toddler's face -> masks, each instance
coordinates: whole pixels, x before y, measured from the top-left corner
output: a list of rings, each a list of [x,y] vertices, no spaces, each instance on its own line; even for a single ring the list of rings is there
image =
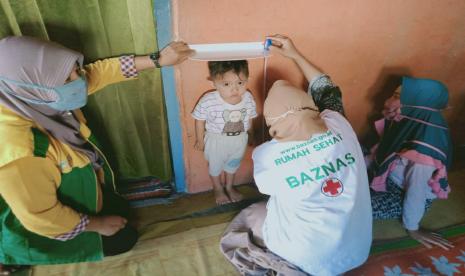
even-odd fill
[[[236,104],[241,101],[243,96],[247,89],[246,87],[247,83],[247,78],[243,73],[237,74],[233,71],[229,71],[222,75],[217,75],[213,80],[214,85],[220,94],[221,97],[228,103],[232,104]]]

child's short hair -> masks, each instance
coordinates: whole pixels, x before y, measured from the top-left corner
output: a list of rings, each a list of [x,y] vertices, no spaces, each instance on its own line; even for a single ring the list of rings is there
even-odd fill
[[[247,60],[233,60],[231,61],[209,61],[208,64],[209,71],[210,77],[214,78],[219,75],[223,75],[231,70],[238,75],[242,72],[248,79],[249,75],[248,64]]]

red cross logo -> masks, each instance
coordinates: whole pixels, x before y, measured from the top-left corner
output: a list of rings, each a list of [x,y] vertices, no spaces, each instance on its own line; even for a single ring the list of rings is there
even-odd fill
[[[342,182],[335,178],[330,178],[326,180],[325,180],[322,185],[321,190],[323,194],[329,197],[335,197],[340,195],[343,191],[343,187]]]

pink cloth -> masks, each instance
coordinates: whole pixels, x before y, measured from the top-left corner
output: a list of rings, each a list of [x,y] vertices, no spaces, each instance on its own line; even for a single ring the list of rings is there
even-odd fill
[[[446,191],[440,188],[440,184],[439,182],[441,178],[447,178],[447,173],[445,165],[440,160],[432,158],[431,156],[425,155],[414,150],[408,150],[408,151],[397,153],[392,153],[400,157],[403,157],[411,161],[425,165],[433,166],[437,169],[428,182],[429,185],[438,198],[442,199],[446,199],[451,190],[449,186],[448,186]],[[374,178],[371,183],[371,188],[376,191],[386,192],[386,181],[388,176],[396,168],[396,162],[392,162],[389,166],[388,170],[383,174]],[[387,118],[391,118],[397,121],[400,120],[400,101],[391,101],[387,100],[383,113]],[[385,118],[375,121],[375,128],[379,136],[382,137],[385,125]],[[377,144],[371,148],[371,153],[367,160],[374,160],[376,154],[376,150],[379,144]],[[417,141],[411,141],[426,146],[427,146],[445,156],[445,153],[430,145]],[[384,160],[388,160],[393,156],[391,155]]]
[[[439,160],[435,159],[430,156],[420,153],[415,150],[409,150],[404,152],[398,153],[392,153],[398,156],[405,158],[413,162],[425,165],[434,166],[436,170],[428,182],[428,184],[432,189],[434,193],[438,198],[442,199],[446,199],[448,196],[448,194],[451,190],[449,186],[446,191],[440,188],[440,184],[439,182],[441,178],[447,178],[447,173],[445,165]],[[395,168],[397,164],[396,162],[392,162],[389,166],[388,170],[383,174],[374,178],[371,183],[372,190],[386,192],[386,180],[389,175]],[[390,159],[392,155],[385,159],[387,160]]]

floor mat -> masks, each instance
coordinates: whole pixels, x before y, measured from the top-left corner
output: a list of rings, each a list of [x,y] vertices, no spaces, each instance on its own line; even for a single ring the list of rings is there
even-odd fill
[[[138,276],[145,275],[168,276],[208,276],[229,276],[238,275],[234,268],[226,260],[221,254],[219,248],[219,239],[229,223],[223,223],[205,227],[197,228],[181,232],[177,234],[155,239],[146,240],[137,244],[133,250],[124,254],[112,257],[107,257],[102,262],[59,265],[35,266],[31,272],[31,276],[87,276],[91,275],[100,276]]]
[[[136,225],[141,235],[139,241],[133,250],[122,255],[105,258],[102,262],[61,265],[35,266],[31,269],[30,274],[36,276],[45,276],[54,275],[65,276],[109,275],[114,276],[139,275],[155,275],[160,276],[183,275],[209,275],[216,276],[237,275],[237,273],[221,254],[219,248],[219,241],[222,234],[233,217],[242,209],[253,203],[264,199],[253,185],[241,185],[236,188],[246,197],[243,201],[225,205],[217,206],[212,192],[181,196],[165,204],[135,209],[135,217]]]
[[[246,200],[240,203],[223,206],[216,206],[213,193],[209,192],[205,193],[183,196],[165,204],[135,209],[136,226],[141,234],[140,240],[134,249],[122,255],[108,258],[101,262],[48,266],[36,266],[31,271],[33,276],[64,275],[76,276],[85,275],[110,275],[114,276],[139,275],[175,275],[200,275],[204,276],[237,275],[234,269],[221,254],[219,248],[219,239],[231,220],[240,210],[253,202],[262,199],[253,185],[243,185],[237,188],[245,195]],[[448,175],[453,191],[449,199],[436,201],[422,222],[422,226],[432,229],[439,229],[465,222],[465,185],[460,185],[465,176],[465,169],[455,169]],[[373,263],[372,258],[381,258],[382,255],[395,250],[400,254],[409,250],[426,250],[421,247],[406,250],[416,243],[411,240],[403,238],[406,234],[399,221],[395,220],[375,221],[373,233],[376,240],[372,252],[373,256],[369,259],[368,264]],[[395,266],[407,274],[419,274],[412,271],[409,266],[415,266],[414,263],[393,263],[387,266],[388,275],[402,275]],[[460,263],[463,270],[463,264],[456,257],[460,255],[447,256],[441,251],[430,256],[441,262],[446,261],[443,256],[451,263]],[[377,273],[368,273],[363,275],[384,275],[384,267],[378,265]],[[423,266],[431,265],[433,260],[429,257],[428,262],[422,262]],[[454,243],[459,241],[453,240],[461,237],[450,237]],[[465,251],[465,244],[460,245]]]
[[[392,276],[423,275],[465,275],[465,225],[453,227],[440,232],[451,241],[455,247],[447,251],[437,247],[430,249],[423,246],[411,239],[406,239],[374,246],[372,248],[371,255],[365,264],[358,268],[346,274],[347,276],[380,275]]]
[[[266,198],[258,192],[254,185],[241,185],[236,188],[244,195],[244,200],[240,202],[228,204],[220,206],[216,205],[214,196],[212,192],[208,192],[197,194],[183,196],[176,199],[168,204],[164,204],[153,206],[135,209],[135,218],[136,226],[140,233],[143,233],[142,240],[156,238],[174,234],[192,229],[231,221],[234,216],[241,210],[253,203]]]

